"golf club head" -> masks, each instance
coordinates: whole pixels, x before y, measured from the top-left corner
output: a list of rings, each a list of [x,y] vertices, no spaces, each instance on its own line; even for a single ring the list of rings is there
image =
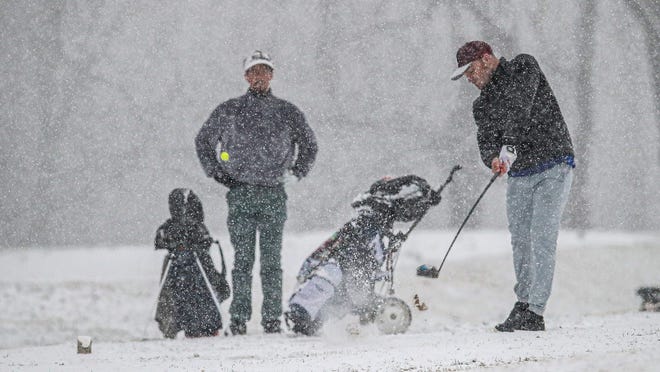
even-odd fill
[[[424,265],[419,266],[416,271],[418,277],[419,276],[433,278],[437,278],[439,273],[439,271],[436,267],[432,266],[428,266],[424,264]]]

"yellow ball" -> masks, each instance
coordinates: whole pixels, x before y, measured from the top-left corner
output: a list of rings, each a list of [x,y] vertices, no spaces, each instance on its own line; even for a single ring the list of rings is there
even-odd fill
[[[220,154],[220,159],[225,162],[229,160],[229,154],[227,152],[223,151]]]

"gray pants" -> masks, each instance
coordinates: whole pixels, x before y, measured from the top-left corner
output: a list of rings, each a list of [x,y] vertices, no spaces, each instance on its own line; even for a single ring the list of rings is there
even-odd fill
[[[537,314],[542,315],[544,311],[551,292],[555,266],[556,246],[561,217],[570,192],[573,176],[572,167],[566,164],[559,164],[543,172],[523,177],[509,177],[507,192],[507,214],[512,247],[514,268],[517,282],[513,288],[519,301],[529,303],[529,309]]]

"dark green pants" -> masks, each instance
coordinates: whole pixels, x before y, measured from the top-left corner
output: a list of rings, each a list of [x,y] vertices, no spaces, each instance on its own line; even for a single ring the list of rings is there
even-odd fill
[[[258,233],[259,238],[260,262],[261,266],[260,271],[263,292],[262,317],[261,325],[272,320],[279,319],[282,313],[282,279],[281,258],[282,238],[284,223],[286,219],[286,203],[287,197],[284,187],[269,187],[246,185],[242,185],[233,188],[227,193],[228,211],[228,227],[230,238],[234,251],[234,266],[232,272],[233,296],[229,311],[232,320],[242,322],[249,321],[252,313],[251,296],[252,274],[255,258],[256,238]]]

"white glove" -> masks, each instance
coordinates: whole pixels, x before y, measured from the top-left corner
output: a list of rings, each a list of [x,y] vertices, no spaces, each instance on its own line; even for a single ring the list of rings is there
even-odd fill
[[[515,161],[517,157],[517,152],[515,146],[511,145],[504,145],[501,150],[499,156],[500,161],[505,164],[506,164],[507,168],[507,172],[510,169],[512,165]]]

